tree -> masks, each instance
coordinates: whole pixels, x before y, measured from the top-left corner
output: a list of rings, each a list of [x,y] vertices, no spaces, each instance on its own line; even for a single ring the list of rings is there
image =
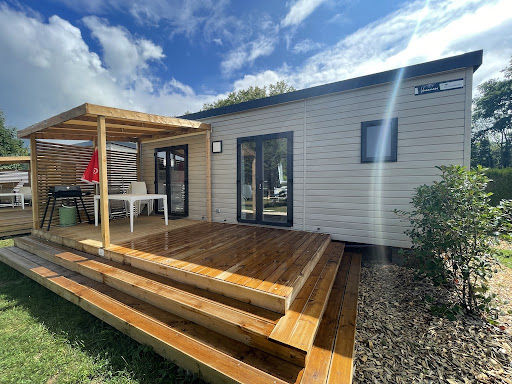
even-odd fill
[[[512,59],[509,66],[502,71],[506,75],[504,80],[491,79],[478,86],[480,96],[474,99],[473,130],[476,138],[481,139],[494,134],[498,136],[500,151],[499,166],[502,168],[511,166],[512,126]]]
[[[17,129],[14,127],[5,127],[5,118],[4,114],[0,109],[0,157],[9,156],[26,156],[28,152],[27,148],[23,145],[23,141],[16,137]],[[16,169],[21,167],[21,165],[15,164],[16,165],[0,166],[4,169]]]
[[[221,107],[240,103],[248,101],[290,92],[295,91],[295,88],[286,84],[285,81],[279,81],[274,84],[271,84],[267,86],[259,87],[250,86],[249,88],[234,92],[230,92],[226,98],[217,100],[211,103],[205,103],[203,106],[202,111]]]

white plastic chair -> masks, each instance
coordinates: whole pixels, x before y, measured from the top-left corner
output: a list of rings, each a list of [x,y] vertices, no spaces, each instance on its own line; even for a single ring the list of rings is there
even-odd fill
[[[32,200],[32,191],[30,186],[21,186],[23,187],[19,187],[19,193],[24,195],[24,199],[25,203],[30,203],[31,206]]]
[[[153,202],[152,198],[147,200],[140,200],[135,202],[135,210],[134,215],[137,216],[139,215],[143,208],[143,206],[147,206],[147,211],[148,217],[153,210]],[[145,182],[131,182],[128,192],[130,194],[147,194],[147,187]]]

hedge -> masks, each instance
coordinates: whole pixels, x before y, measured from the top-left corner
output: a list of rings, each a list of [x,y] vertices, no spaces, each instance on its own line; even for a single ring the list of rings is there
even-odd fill
[[[496,169],[495,168],[486,170],[486,174],[492,181],[488,184],[487,189],[488,191],[494,193],[491,197],[491,204],[496,205],[503,199],[512,199],[512,168]]]

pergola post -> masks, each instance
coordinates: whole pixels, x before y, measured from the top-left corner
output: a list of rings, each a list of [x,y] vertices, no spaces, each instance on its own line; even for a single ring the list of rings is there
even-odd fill
[[[30,179],[32,194],[32,207],[33,229],[39,229],[40,225],[39,208],[39,187],[38,180],[37,157],[36,136],[34,132],[30,136]]]
[[[141,160],[142,154],[141,147],[142,143],[141,140],[137,140],[136,147],[136,175],[137,181],[141,181],[142,180],[141,169]]]
[[[106,131],[105,116],[99,115],[97,117],[97,129],[98,151],[99,178],[100,200],[101,224],[102,244],[103,248],[108,248],[110,244],[109,214],[108,209],[108,190],[107,167],[106,142]]]
[[[211,134],[209,129],[205,133],[206,158],[206,199],[207,219],[208,223],[212,221],[212,192],[211,171],[211,151],[212,153],[211,144]]]

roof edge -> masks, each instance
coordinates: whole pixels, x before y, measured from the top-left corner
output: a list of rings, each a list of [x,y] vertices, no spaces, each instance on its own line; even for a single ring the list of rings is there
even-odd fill
[[[478,50],[459,55],[428,62],[412,65],[383,72],[372,74],[322,85],[282,94],[231,105],[185,115],[179,116],[179,118],[192,119],[201,119],[229,114],[286,103],[329,94],[391,82],[395,80],[400,72],[402,72],[402,78],[405,79],[427,75],[462,68],[472,67],[474,72],[481,66],[483,58],[483,50]]]

